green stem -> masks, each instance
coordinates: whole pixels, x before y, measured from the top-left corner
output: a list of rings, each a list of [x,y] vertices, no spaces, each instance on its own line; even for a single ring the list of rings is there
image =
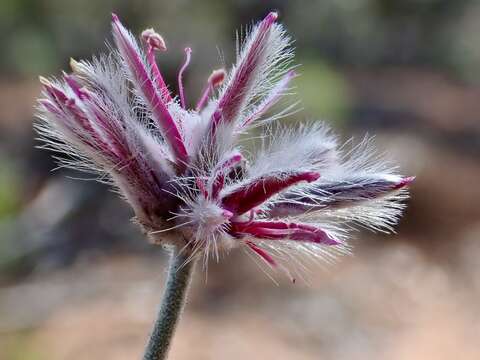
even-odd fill
[[[183,253],[179,253],[176,247],[172,252],[169,265],[168,276],[164,292],[161,306],[147,345],[143,359],[146,360],[161,360],[166,359],[171,341],[174,333],[181,313],[182,313],[186,300],[186,295],[189,285],[194,264],[193,259],[186,264],[187,256]]]

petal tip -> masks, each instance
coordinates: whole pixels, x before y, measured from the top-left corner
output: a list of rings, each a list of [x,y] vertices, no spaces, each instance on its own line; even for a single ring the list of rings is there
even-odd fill
[[[77,72],[79,69],[79,61],[78,63],[75,59],[71,58],[70,57],[69,64],[69,65],[71,69],[73,72]]]
[[[38,78],[41,84],[45,86],[47,86],[51,85],[51,82],[46,78],[42,76],[39,76]]]
[[[405,187],[410,185],[416,178],[416,176],[410,176],[408,177],[402,178],[394,187],[395,190],[401,189]]]
[[[272,12],[269,12],[267,16],[266,16],[264,20],[270,24],[274,23],[278,18],[278,12],[274,11],[270,11]]]
[[[316,172],[309,172],[305,174],[305,181],[309,182],[313,182],[319,179],[320,177],[320,173]]]

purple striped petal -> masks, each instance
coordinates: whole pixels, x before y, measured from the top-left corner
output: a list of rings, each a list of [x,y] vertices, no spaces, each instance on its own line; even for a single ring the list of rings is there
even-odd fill
[[[381,177],[366,177],[334,182],[319,183],[312,187],[302,190],[302,194],[296,194],[295,192],[287,193],[268,211],[269,216],[280,217],[295,215],[311,211],[338,208],[349,206],[366,201],[382,197],[399,190],[409,185],[416,177],[403,177],[390,175]]]

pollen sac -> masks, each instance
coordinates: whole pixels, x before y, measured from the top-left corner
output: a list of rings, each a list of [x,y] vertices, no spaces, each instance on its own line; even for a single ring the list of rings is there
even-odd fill
[[[143,40],[150,46],[154,49],[156,50],[165,51],[167,50],[166,44],[162,36],[155,32],[153,28],[149,28],[149,29],[144,30],[141,35]]]
[[[208,82],[214,87],[216,87],[220,86],[223,82],[226,76],[226,71],[223,69],[217,69],[219,70],[214,70],[210,76],[209,75]]]

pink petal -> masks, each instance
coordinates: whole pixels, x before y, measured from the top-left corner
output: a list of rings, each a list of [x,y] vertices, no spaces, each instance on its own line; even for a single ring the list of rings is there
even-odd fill
[[[230,84],[223,94],[219,101],[218,107],[222,112],[224,121],[230,122],[235,120],[244,103],[245,99],[248,94],[248,89],[254,78],[259,65],[261,61],[269,38],[270,30],[277,18],[277,14],[271,11],[259,25],[247,54],[243,58],[243,59],[236,69],[234,77],[230,82]]]
[[[231,224],[230,233],[235,236],[250,235],[258,238],[272,240],[288,240],[310,242],[327,245],[338,245],[338,241],[329,236],[326,232],[319,228],[311,225],[305,224],[291,223],[272,221],[253,221],[249,222],[232,222]]]
[[[217,198],[221,190],[223,189],[225,177],[228,173],[235,166],[244,159],[240,153],[236,153],[223,162],[219,164],[215,170],[214,168],[213,175],[213,179],[211,187],[212,187],[212,198],[215,199]]]
[[[275,268],[277,264],[273,258],[268,252],[254,244],[253,242],[249,241],[247,241],[246,244],[258,255],[270,265]]]
[[[145,101],[149,104],[156,122],[161,129],[162,135],[174,154],[177,160],[177,165],[184,169],[188,159],[187,151],[181,135],[174,120],[162,100],[149,76],[146,68],[141,56],[137,51],[136,47],[132,42],[127,30],[123,26],[117,16],[112,14],[113,21],[112,26],[116,44],[121,54],[133,76],[135,84],[142,93]]]
[[[231,211],[237,215],[240,215],[263,203],[272,196],[299,182],[303,181],[312,182],[317,180],[320,176],[317,172],[292,172],[290,173],[275,173],[259,178],[253,180],[245,184],[226,195],[222,200],[223,207]]]

